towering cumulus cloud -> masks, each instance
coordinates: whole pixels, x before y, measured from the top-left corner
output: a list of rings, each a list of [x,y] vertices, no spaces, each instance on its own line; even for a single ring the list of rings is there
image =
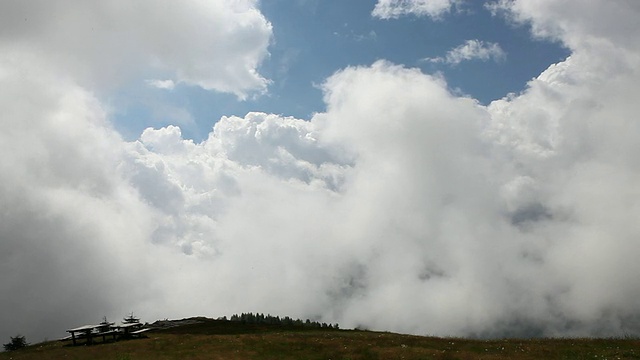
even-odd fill
[[[640,47],[639,2],[523,0],[494,2],[489,9],[532,30],[532,34],[562,42],[573,54],[565,61],[552,65],[529,83],[526,90],[483,106],[474,100],[451,94],[444,79],[384,61],[340,70],[323,82],[326,111],[304,120],[259,112],[221,118],[201,144],[183,138],[177,126],[145,130],[137,141],[126,142],[110,127],[108,110],[95,93],[103,83],[95,62],[117,66],[118,58],[73,58],[76,49],[51,48],[36,35],[14,23],[1,25],[17,34],[15,40],[4,30],[0,54],[0,151],[0,304],[1,338],[20,331],[30,336],[56,336],[64,327],[136,311],[146,319],[200,315],[216,316],[248,311],[306,317],[339,324],[421,334],[472,336],[547,336],[640,334],[640,261],[640,161],[639,122]],[[167,77],[237,94],[260,90],[265,83],[254,67],[264,54],[271,27],[250,2],[217,2],[209,7],[194,1],[194,18],[211,14],[215,28],[219,9],[238,16],[233,24],[260,23],[209,41],[219,44],[236,43],[237,37],[259,39],[242,59],[252,59],[236,69],[233,57],[223,70],[203,70],[208,54],[196,44],[187,52],[204,57],[166,58],[149,46],[130,51],[142,65],[153,52]],[[79,66],[67,71],[63,59],[78,61]],[[117,17],[129,19],[138,8]],[[50,55],[45,61],[31,49]],[[36,17],[35,9],[21,9]]]

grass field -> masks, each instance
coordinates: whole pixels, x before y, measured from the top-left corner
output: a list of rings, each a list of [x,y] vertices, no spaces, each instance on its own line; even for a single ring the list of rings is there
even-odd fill
[[[347,330],[289,328],[278,326],[241,324],[237,322],[204,320],[200,323],[149,332],[146,338],[105,343],[91,346],[70,346],[61,342],[48,342],[33,345],[19,351],[0,353],[0,359],[103,359],[122,360],[155,359],[332,359],[366,360],[371,359],[640,359],[640,339],[588,339],[478,340],[413,336],[378,332]]]

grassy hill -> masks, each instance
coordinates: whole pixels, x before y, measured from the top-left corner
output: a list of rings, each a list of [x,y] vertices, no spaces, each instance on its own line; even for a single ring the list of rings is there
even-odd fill
[[[236,322],[198,318],[198,322],[149,332],[146,338],[102,343],[91,346],[73,346],[58,341],[36,344],[17,351],[0,353],[0,359],[94,359],[127,360],[150,359],[316,359],[350,359],[354,360],[383,359],[640,359],[640,339],[572,339],[494,340],[490,341],[412,336],[389,333],[351,330],[317,329],[290,326],[246,324]]]

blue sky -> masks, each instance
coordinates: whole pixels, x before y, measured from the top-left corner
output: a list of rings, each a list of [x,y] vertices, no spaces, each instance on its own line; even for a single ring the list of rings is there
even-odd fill
[[[184,137],[199,142],[207,137],[214,123],[222,116],[242,116],[252,111],[280,114],[309,120],[313,113],[325,111],[321,90],[317,88],[332,74],[349,66],[367,66],[380,59],[410,67],[418,67],[426,74],[442,74],[453,92],[471,96],[485,105],[512,92],[518,93],[524,89],[527,82],[538,75],[551,64],[564,60],[570,52],[560,43],[532,37],[528,26],[512,24],[501,16],[493,16],[480,1],[465,2],[450,12],[436,19],[426,16],[408,15],[392,19],[382,19],[372,16],[376,0],[343,1],[339,0],[272,0],[260,2],[259,8],[273,27],[273,36],[268,50],[270,54],[258,68],[259,72],[271,81],[266,94],[255,94],[242,101],[232,94],[206,90],[196,86],[179,84],[171,90],[154,88],[139,78],[118,89],[109,96],[117,111],[114,115],[115,126],[128,140],[135,140],[146,127],[157,128],[172,124],[180,126]],[[487,43],[497,43],[507,55],[502,59],[471,59],[458,64],[434,63],[424,59],[444,56],[449,51],[468,40],[478,40]]]

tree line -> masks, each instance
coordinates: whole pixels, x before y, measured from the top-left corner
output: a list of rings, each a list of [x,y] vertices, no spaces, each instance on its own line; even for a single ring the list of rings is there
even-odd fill
[[[339,329],[339,325],[337,323],[333,324],[322,323],[308,319],[304,320],[298,319],[293,319],[288,316],[283,317],[275,316],[269,314],[265,315],[260,313],[252,314],[254,313],[243,313],[239,315],[237,314],[232,315],[228,320],[236,322],[240,322],[244,324],[263,324],[296,327],[331,329]],[[227,320],[224,316],[222,320]]]

